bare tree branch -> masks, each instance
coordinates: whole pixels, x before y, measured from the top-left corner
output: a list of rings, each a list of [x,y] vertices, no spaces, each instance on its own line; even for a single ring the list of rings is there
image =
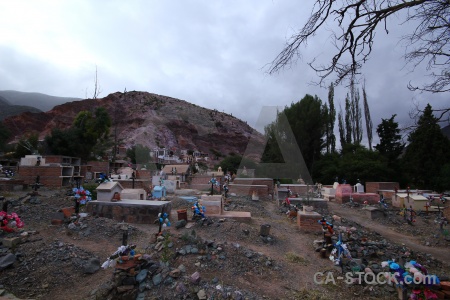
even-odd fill
[[[407,26],[413,21],[419,25],[412,29],[412,33],[402,38],[407,44],[407,53],[404,58],[407,63],[416,67],[423,62],[427,62],[427,68],[431,82],[419,87],[410,83],[407,87],[413,90],[418,90],[436,93],[450,91],[450,77],[450,26],[448,17],[450,13],[450,0],[445,0],[316,0],[311,14],[307,22],[299,32],[291,36],[284,48],[272,62],[268,74],[274,74],[286,67],[290,67],[293,62],[302,57],[299,46],[306,46],[308,39],[313,38],[318,31],[327,22],[332,22],[338,25],[332,36],[332,42],[337,48],[336,53],[332,56],[329,64],[317,66],[315,58],[309,64],[319,75],[321,86],[325,78],[333,74],[336,78],[333,83],[339,84],[360,74],[361,67],[368,59],[372,51],[376,30],[380,28],[388,33],[388,20],[395,14],[402,11],[406,12],[406,17],[402,26]]]

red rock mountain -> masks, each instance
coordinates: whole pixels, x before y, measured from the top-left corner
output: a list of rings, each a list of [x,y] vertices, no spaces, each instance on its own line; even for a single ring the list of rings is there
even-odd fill
[[[70,127],[76,115],[81,111],[85,110],[94,111],[96,107],[102,106],[106,108],[112,120],[116,119],[118,138],[127,148],[139,143],[152,149],[156,147],[164,147],[176,150],[196,150],[206,153],[217,151],[224,155],[231,153],[244,154],[250,139],[258,145],[263,146],[263,136],[244,122],[226,113],[210,110],[182,100],[146,92],[138,92],[134,91],[125,93],[116,92],[100,99],[91,99],[69,102],[56,106],[48,112],[34,113],[26,113],[5,119],[4,123],[10,130],[15,140],[28,133],[38,133],[41,140],[50,134],[52,129],[57,127],[63,129]],[[114,122],[110,133],[114,132]]]

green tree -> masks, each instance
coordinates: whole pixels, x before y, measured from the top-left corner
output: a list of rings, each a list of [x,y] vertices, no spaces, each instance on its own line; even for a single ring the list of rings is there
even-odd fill
[[[352,79],[350,87],[350,113],[351,127],[353,143],[360,144],[362,140],[362,131],[363,133],[362,124],[362,119],[360,103],[360,98],[359,89],[355,85],[354,81]]]
[[[111,125],[111,120],[105,108],[101,107],[95,109],[94,115],[89,111],[80,111],[75,118],[70,128],[61,130],[57,128],[52,130],[51,136],[47,136],[45,140],[52,154],[81,157],[84,160],[88,160],[92,154],[101,156],[106,152],[106,147],[111,145],[111,141],[108,139],[109,135],[109,129]]]
[[[6,149],[7,148],[7,144],[6,144],[11,134],[7,127],[3,125],[3,124],[0,120],[0,151],[2,151]]]
[[[74,128],[69,128],[64,130],[57,128],[52,128],[51,135],[45,136],[45,141],[48,147],[51,154],[57,155],[72,156],[79,157],[81,146],[82,141],[79,137],[78,129]]]
[[[450,161],[450,140],[444,136],[438,123],[438,119],[433,114],[432,108],[429,104],[425,107],[424,112],[418,121],[417,126],[408,136],[408,143],[402,162],[405,168],[406,173],[411,184],[419,188],[439,188],[440,176],[442,170],[442,166]]]
[[[356,184],[358,179],[363,182],[370,181],[385,181],[389,179],[389,171],[387,160],[377,152],[368,150],[367,148],[359,144],[347,144],[342,150],[340,163],[339,164],[339,178],[345,179],[349,183]]]
[[[248,169],[256,169],[257,165],[254,161],[250,160],[239,155],[232,155],[224,158],[216,167],[216,169],[220,166],[224,172],[232,172],[232,173],[236,174],[238,169],[241,164],[244,166]]]
[[[372,133],[373,125],[371,118],[370,111],[368,103],[367,95],[366,92],[365,87],[364,85],[362,89],[363,93],[363,97],[364,111],[365,121],[367,133],[368,142],[369,146],[369,150],[372,150],[373,132]]]
[[[340,146],[343,148],[346,144],[351,144],[352,142],[353,125],[352,120],[352,109],[351,100],[349,99],[349,95],[347,94],[345,101],[345,144]]]
[[[322,102],[317,96],[306,95],[305,97],[285,111],[285,113],[291,125],[296,141],[300,149],[307,167],[310,172],[312,171],[315,162],[320,157],[321,153],[325,146],[324,142],[324,138],[326,122],[326,117],[324,116]]]
[[[344,124],[344,120],[342,108],[341,106],[338,115],[338,125],[340,141],[341,147],[346,144],[346,137]]]
[[[379,144],[375,145],[375,149],[382,155],[387,158],[390,164],[397,162],[404,148],[405,144],[401,140],[400,130],[398,126],[398,123],[394,121],[396,114],[393,114],[391,118],[387,119],[382,119],[382,121],[377,127],[377,133],[380,140]]]
[[[138,144],[133,146],[129,149],[127,149],[126,153],[128,158],[130,158],[132,163],[135,164],[140,164],[142,165],[147,164],[151,162],[150,152],[149,148],[140,144]]]
[[[328,97],[328,108],[327,123],[326,130],[327,152],[330,153],[334,153],[336,150],[336,138],[334,133],[334,129],[336,118],[336,111],[334,103],[334,85],[330,84],[329,88]]]
[[[340,153],[325,153],[316,164],[313,174],[314,181],[317,182],[328,183],[333,182],[337,176],[340,180],[345,179],[347,183],[356,184],[359,178],[360,182],[375,181],[385,181],[390,179],[391,172],[388,166],[387,159],[383,157],[380,153],[368,149],[362,145],[358,144],[346,144],[343,148]]]
[[[261,162],[268,163],[268,162],[275,163],[283,163],[285,162],[282,155],[279,145],[278,140],[282,141],[280,134],[277,130],[277,124],[275,121],[274,123],[268,124],[265,128],[265,134],[267,141],[261,160]]]
[[[263,158],[262,162],[284,162],[280,151],[275,147],[280,147],[282,142],[284,148],[289,145],[293,145],[299,148],[306,164],[307,169],[311,172],[315,161],[320,157],[321,151],[326,148],[324,141],[327,117],[324,113],[322,102],[317,96],[307,95],[299,101],[284,109],[280,114],[285,114],[288,124],[282,124],[283,118],[278,118],[266,128],[266,137],[268,141]],[[287,140],[290,135],[285,130],[292,130],[294,141]]]
[[[25,135],[21,138],[15,148],[14,158],[21,158],[25,156],[26,155],[30,155],[39,152],[39,141],[38,134],[37,133],[33,133]]]

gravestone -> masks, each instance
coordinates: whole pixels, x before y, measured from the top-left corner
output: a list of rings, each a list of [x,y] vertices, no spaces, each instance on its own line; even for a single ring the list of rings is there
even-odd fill
[[[176,181],[174,180],[164,180],[163,185],[166,189],[167,193],[174,193],[177,187],[176,185]]]
[[[364,186],[362,184],[358,183],[354,186],[354,192],[357,193],[364,193]]]

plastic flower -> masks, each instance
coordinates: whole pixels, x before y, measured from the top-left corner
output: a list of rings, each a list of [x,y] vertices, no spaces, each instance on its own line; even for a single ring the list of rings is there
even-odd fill
[[[74,196],[76,199],[79,204],[84,205],[88,202],[92,200],[90,191],[89,190],[85,190],[82,186],[79,188],[73,188],[73,192],[76,194]]]
[[[8,213],[4,211],[0,211],[0,229],[7,232],[12,232],[17,228],[21,228],[25,225],[24,224],[16,213],[14,213],[8,214]]]

